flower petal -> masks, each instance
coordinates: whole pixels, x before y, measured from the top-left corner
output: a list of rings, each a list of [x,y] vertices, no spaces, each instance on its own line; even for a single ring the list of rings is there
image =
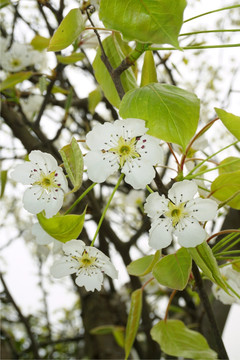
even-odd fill
[[[89,274],[82,271],[81,274],[78,275],[75,281],[78,286],[83,286],[85,287],[87,291],[94,291],[95,289],[99,291],[101,290],[101,288],[103,281],[103,275],[99,269],[96,269],[93,274],[89,275]]]
[[[105,153],[94,151],[89,151],[91,152],[87,153],[84,159],[85,165],[87,166],[88,178],[94,182],[103,183],[109,176],[113,174],[118,170],[119,166],[116,155],[112,153]]]
[[[58,192],[53,192],[53,191],[47,195],[46,196],[47,198],[45,202],[44,209],[46,214],[46,218],[50,218],[58,213],[58,212],[61,208],[63,204],[64,196],[63,192],[60,188]]]
[[[160,145],[160,140],[152,136],[148,135],[145,135],[141,137],[137,143],[136,147],[136,151],[141,155],[141,159],[147,160],[150,164],[154,165],[163,163],[163,153],[162,149]]]
[[[195,247],[200,244],[207,238],[207,234],[203,227],[199,224],[197,220],[189,218],[189,219],[185,218],[185,219],[181,221],[178,225],[176,230],[174,231],[174,235],[176,235],[178,239],[179,244],[184,247],[188,248],[191,247]]]
[[[34,225],[33,223],[31,230],[32,234],[36,237],[36,243],[39,245],[45,245],[49,244],[55,240],[57,240],[51,236],[43,229],[39,223],[35,223]]]
[[[80,253],[82,255],[83,252],[85,247],[85,243],[81,240],[77,240],[73,239],[65,243],[62,248],[65,254],[68,255],[75,255],[79,256]]]
[[[152,224],[149,234],[150,235],[149,240],[149,246],[157,250],[160,249],[164,248],[170,245],[172,241],[172,232],[173,228],[170,220],[168,219],[159,219],[155,221]]]
[[[100,150],[104,149],[106,150],[110,147],[108,145],[111,138],[111,136],[115,135],[116,131],[113,124],[111,123],[106,123],[102,124],[99,124],[95,125],[93,129],[86,135],[86,143],[88,147],[92,150]]]
[[[29,160],[34,163],[38,165],[41,170],[46,174],[50,173],[55,170],[58,166],[56,159],[51,155],[38,150],[33,150],[29,155]]]
[[[153,192],[155,193],[152,193],[147,197],[146,202],[144,206],[144,209],[148,216],[152,218],[159,217],[166,211],[168,210],[168,206],[169,200],[164,197],[166,196],[162,195],[160,196],[157,192]]]
[[[138,136],[144,135],[148,129],[148,128],[145,127],[145,121],[140,119],[133,118],[130,118],[122,120],[117,120],[113,123],[117,133],[125,139],[131,139]]]
[[[216,215],[217,213],[218,205],[214,200],[208,199],[197,198],[192,200],[187,203],[186,208],[185,208],[189,215],[195,218],[199,221],[205,221],[213,219]]]
[[[52,276],[56,278],[60,278],[74,273],[76,272],[76,268],[74,267],[72,262],[67,262],[65,258],[62,258],[54,263],[50,269],[50,272]]]
[[[17,165],[13,171],[11,172],[10,177],[14,180],[18,182],[20,182],[25,185],[31,185],[33,182],[32,178],[30,176],[31,171],[34,169],[34,165],[30,162],[25,162],[27,163]]]
[[[37,214],[43,210],[44,210],[45,206],[45,201],[47,200],[43,197],[42,196],[43,192],[45,195],[45,193],[40,186],[33,186],[25,191],[23,197],[23,202],[24,208],[28,211],[33,214]]]
[[[125,174],[125,182],[126,182],[131,185],[134,189],[144,189],[148,183],[149,184],[152,181],[155,176],[155,171],[152,165],[145,161],[140,158],[136,158],[131,161],[126,161],[121,171],[121,172]]]
[[[180,203],[188,201],[192,199],[197,192],[198,188],[195,182],[187,180],[183,180],[183,181],[175,183],[171,188],[168,193],[168,196],[171,201],[176,205],[180,204]]]

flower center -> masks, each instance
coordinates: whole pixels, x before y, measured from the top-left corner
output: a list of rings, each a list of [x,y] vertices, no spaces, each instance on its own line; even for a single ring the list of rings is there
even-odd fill
[[[84,250],[81,257],[73,256],[71,257],[74,259],[78,261],[79,263],[79,267],[82,268],[86,268],[94,264],[94,263],[96,259],[96,257],[93,257],[89,256],[88,252],[85,250]]]
[[[172,225],[175,226],[178,224],[182,217],[183,219],[187,214],[184,207],[185,205],[185,203],[181,203],[178,205],[173,204],[171,201],[170,201],[168,205],[169,211],[166,212],[165,215],[171,218],[172,222]]]
[[[52,187],[59,187],[60,184],[58,184],[57,185],[55,176],[55,171],[54,171],[49,174],[47,174],[41,173],[40,177],[41,178],[32,185],[38,185],[42,187],[44,189],[48,191],[50,191]]]
[[[16,67],[20,65],[21,63],[21,61],[19,59],[15,58],[13,58],[11,62],[11,65],[14,67]]]
[[[118,141],[118,143],[116,147],[110,149],[109,151],[115,154],[118,154],[119,158],[120,167],[122,168],[126,161],[140,156],[136,150],[136,138],[132,138],[131,140],[126,140],[122,137],[120,137]]]

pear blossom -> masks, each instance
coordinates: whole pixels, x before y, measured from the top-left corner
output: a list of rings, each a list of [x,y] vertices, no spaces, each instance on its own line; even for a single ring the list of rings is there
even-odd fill
[[[221,274],[223,277],[235,292],[240,296],[240,272],[235,270],[234,270],[232,266],[224,266],[224,267],[220,269]],[[231,295],[227,294],[224,290],[217,285],[213,283],[212,290],[214,297],[223,303],[223,304],[230,305],[234,303],[236,303],[240,304],[240,298],[238,298],[229,288],[229,292]]]
[[[103,276],[104,273],[111,277],[112,279],[116,279],[118,277],[118,273],[108,257],[98,249],[90,246],[86,246],[82,240],[71,240],[64,244],[62,248],[64,253],[65,253],[63,257],[55,262],[52,266],[50,270],[53,277],[59,278],[76,273],[76,277],[75,282],[79,287],[84,286],[87,291],[93,291],[96,289],[100,292],[104,277]]]
[[[209,199],[195,198],[198,188],[194,181],[183,180],[174,184],[168,193],[168,198],[155,192],[149,195],[144,206],[145,211],[150,218],[152,218],[152,223],[150,231],[149,245],[155,249],[161,249],[169,246],[174,238],[177,238],[180,245],[187,248],[190,247],[195,247],[203,242],[207,237],[207,233],[199,222],[213,219],[217,212],[217,203],[213,200]]]
[[[27,99],[20,98],[20,100],[19,101],[23,111],[28,119],[30,120],[34,120],[33,119],[36,114],[40,109],[41,106],[44,99],[42,95],[37,94],[33,94],[26,98]]]
[[[154,165],[163,162],[163,153],[158,139],[152,136],[146,134],[147,130],[144,120],[131,118],[123,120],[117,120],[113,123],[98,124],[86,135],[86,143],[91,150],[85,155],[85,163],[87,167],[88,175],[91,180],[99,183],[103,182],[111,175],[120,170],[125,176],[125,181],[135,189],[144,189],[153,179],[155,175]]]
[[[48,245],[52,243],[53,243],[53,253],[56,253],[60,251],[62,247],[62,242],[58,241],[58,240],[51,236],[43,229],[39,223],[36,223],[32,225],[31,233],[35,236],[36,243],[39,245]]]
[[[23,164],[17,165],[13,172],[11,174],[11,178],[16,181],[18,181],[25,185],[31,185],[25,192],[23,196],[23,203],[26,210],[33,214],[37,214],[44,210],[47,218],[54,216],[61,209],[64,199],[64,195],[68,190],[68,186],[66,178],[61,167],[58,166],[57,162],[53,156],[47,153],[44,153],[38,150],[34,150],[29,155],[29,159],[30,161]]]
[[[0,63],[3,69],[4,70],[10,72],[17,72],[24,69],[29,66],[38,65],[42,63],[45,55],[42,53],[33,49],[31,45],[27,44],[14,43],[9,50],[6,49],[1,55]]]

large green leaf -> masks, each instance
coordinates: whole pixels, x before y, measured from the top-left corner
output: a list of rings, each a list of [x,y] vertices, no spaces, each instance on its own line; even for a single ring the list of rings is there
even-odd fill
[[[209,348],[209,346],[205,338],[199,333],[191,330],[186,327],[182,321],[178,320],[170,320],[166,321],[162,320],[153,327],[151,331],[151,335],[153,339],[160,344],[162,350],[167,354],[173,356],[182,357],[190,359],[199,360],[210,360],[217,359],[217,356],[216,352]]]
[[[82,183],[83,171],[84,165],[83,156],[79,146],[76,139],[74,138],[73,137],[71,143],[65,146],[59,150],[59,152],[61,156],[64,163],[65,168],[70,179],[74,187],[71,192],[73,192],[77,191],[80,187]]]
[[[41,226],[49,235],[58,240],[64,243],[73,239],[77,239],[82,230],[84,223],[86,209],[83,214],[79,215],[64,215],[66,216],[57,215],[49,219],[48,219],[41,213],[37,214],[38,219]]]
[[[240,140],[240,116],[237,116],[222,109],[216,108],[215,109],[215,110],[218,116],[229,131],[239,140]]]
[[[50,39],[39,35],[34,35],[36,36],[32,39],[31,43],[30,43],[33,48],[38,51],[42,51],[48,47],[49,45]]]
[[[213,196],[222,202],[229,200],[231,200],[226,203],[230,206],[235,209],[240,209],[240,170],[236,171],[219,175],[213,182],[211,186],[211,191],[213,192]]]
[[[153,274],[156,279],[160,284],[168,287],[173,289],[182,290],[186,287],[190,275],[191,269],[192,261],[191,257],[188,252],[185,248],[180,248],[175,254],[171,254],[164,257],[154,266],[153,270]]]
[[[139,118],[146,121],[146,125],[149,129],[148,134],[152,135],[166,141],[180,144],[184,150],[188,143],[195,133],[198,123],[200,106],[200,102],[196,95],[175,86],[164,84],[157,84],[153,83],[140,88],[129,91],[123,98],[119,109],[120,115],[124,118]]]
[[[59,51],[71,45],[84,29],[85,27],[85,21],[79,8],[77,8],[70,10],[70,11],[62,21],[51,39],[48,47],[48,51]]]
[[[95,72],[95,76],[98,82],[101,86],[105,95],[108,99],[114,106],[119,107],[120,101],[117,91],[110,75],[105,65],[101,59],[101,50],[99,47],[96,56],[93,63],[93,67]],[[126,47],[122,41],[118,37],[114,35],[110,35],[102,42],[105,52],[108,57],[111,64],[114,69],[118,67],[126,55]],[[133,70],[129,68],[121,74],[121,81],[125,92],[137,87],[135,76]]]
[[[127,359],[129,355],[136,335],[138,328],[140,320],[142,309],[142,289],[137,289],[132,293],[130,310],[128,318],[126,330],[125,345],[125,359]]]
[[[58,55],[57,56],[58,63],[59,62],[63,64],[73,64],[84,59],[85,55],[82,53],[77,52],[79,53],[77,53],[75,52],[68,56],[64,56]]]
[[[130,275],[139,276],[144,276],[150,272],[151,272],[153,267],[159,259],[161,255],[161,253],[159,250],[154,254],[156,255],[151,255],[145,256],[141,258],[131,262],[127,267],[128,272]]]
[[[136,40],[141,42],[162,44],[167,43],[172,45],[178,47],[178,35],[183,22],[183,14],[186,4],[186,0],[140,0],[101,0],[100,5],[100,10],[99,15],[104,24],[108,28],[120,31],[127,40]]]
[[[9,75],[0,85],[0,91],[2,91],[9,88],[13,87],[17,84],[24,81],[24,80],[28,80],[33,74],[34,73],[30,71],[28,72],[20,72],[13,74]]]

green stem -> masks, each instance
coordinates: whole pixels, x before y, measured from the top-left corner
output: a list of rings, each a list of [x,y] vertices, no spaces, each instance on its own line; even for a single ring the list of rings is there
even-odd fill
[[[154,192],[150,187],[149,185],[146,185],[146,189],[150,192],[148,193],[153,193]]]
[[[91,192],[92,188],[98,183],[94,183],[84,191],[85,192],[81,194],[81,195],[71,206],[64,214],[65,215],[69,214],[74,207],[87,195],[90,190]]]
[[[225,246],[231,241],[235,239],[239,234],[237,233],[230,233],[230,234],[226,236],[222,239],[216,244],[214,245],[212,249],[213,253],[215,253],[221,249],[221,248]]]
[[[207,33],[211,33],[228,32],[239,32],[240,30],[240,29],[222,29],[220,30],[213,30],[197,31],[191,32],[179,34],[179,37],[184,36],[194,35],[199,34]]]
[[[214,13],[221,11],[230,9],[235,8],[236,8],[240,7],[240,5],[233,5],[231,6],[226,7],[218,9],[217,9],[204,13],[200,14],[196,16],[183,21],[183,23],[186,23],[187,22],[203,16]]]
[[[223,48],[236,47],[240,47],[240,43],[237,43],[233,44],[215,45],[193,46],[191,46],[179,47],[183,50],[186,50],[209,49]],[[168,51],[179,50],[179,48],[169,47],[151,47],[151,45],[148,49],[148,50],[155,51],[160,50],[164,51],[164,50]]]
[[[238,140],[234,142],[221,149],[213,154],[209,156],[204,160],[194,167],[185,178],[186,179],[192,178],[191,177],[190,175],[192,174],[207,161],[219,153],[232,146],[238,143]],[[198,175],[197,173],[196,175]]]
[[[107,203],[100,219],[95,233],[92,241],[90,246],[93,246],[99,231],[105,216],[108,209],[116,191],[118,188],[124,176],[122,173],[115,187],[114,188],[112,193]]]

